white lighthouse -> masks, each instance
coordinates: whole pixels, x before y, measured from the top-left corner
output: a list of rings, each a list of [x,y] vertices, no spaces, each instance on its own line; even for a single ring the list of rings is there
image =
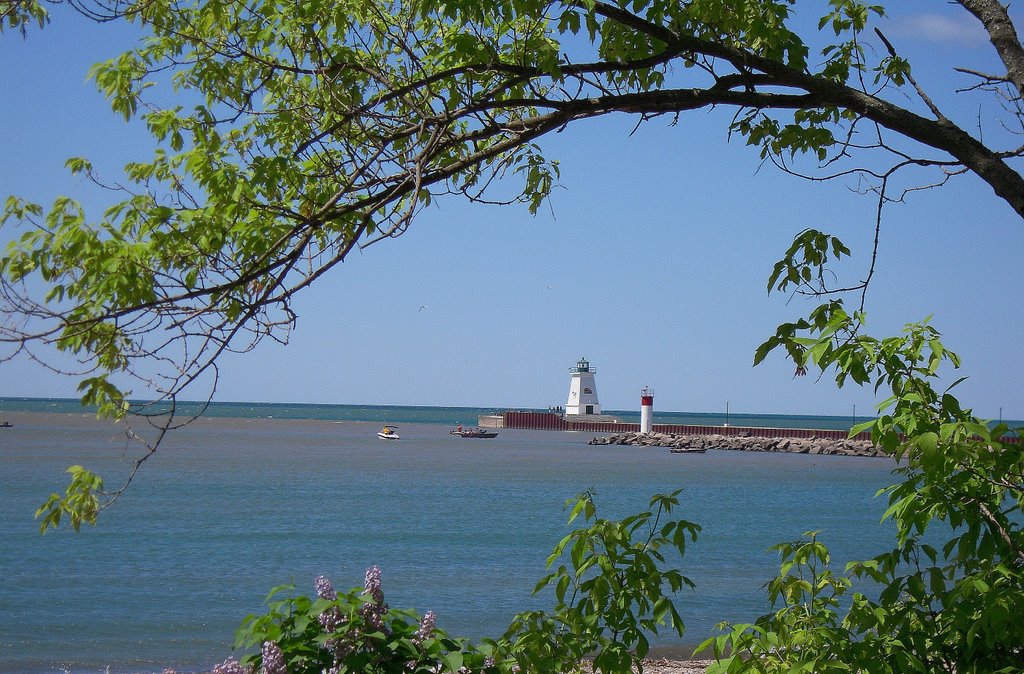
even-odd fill
[[[574,368],[569,369],[571,376],[569,392],[566,407],[566,415],[600,415],[601,411],[596,388],[595,377],[596,371],[591,368],[589,362],[582,356]]]
[[[644,387],[641,392],[641,406],[640,433],[650,433],[652,429],[653,417],[653,391],[648,387]]]

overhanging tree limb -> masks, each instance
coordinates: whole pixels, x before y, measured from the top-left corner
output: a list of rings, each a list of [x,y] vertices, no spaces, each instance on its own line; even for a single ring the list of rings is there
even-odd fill
[[[1024,96],[1024,49],[1005,5],[999,0],[958,0],[959,3],[979,20],[987,31],[990,41],[1007,69],[1007,78],[1016,89],[1018,96]]]

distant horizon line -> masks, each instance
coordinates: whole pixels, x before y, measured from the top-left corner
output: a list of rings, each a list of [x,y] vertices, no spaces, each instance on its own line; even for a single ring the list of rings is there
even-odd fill
[[[238,400],[234,401],[220,400],[203,401],[195,400],[178,400],[179,404],[195,405],[226,406],[234,405],[287,406],[367,407],[376,408],[426,408],[449,409],[492,410],[499,414],[505,411],[552,411],[555,407],[516,406],[462,405],[410,404],[307,402],[291,402]],[[742,416],[749,417],[794,417],[851,418],[854,414],[824,414],[727,411],[695,411],[656,409],[656,413],[724,417]],[[6,395],[0,397],[0,401],[46,401],[68,403],[80,403],[80,398],[61,396],[46,397]],[[641,412],[637,409],[604,409],[602,413],[613,414],[620,413],[637,415]],[[151,401],[128,399],[132,404],[144,404]],[[869,415],[858,415],[857,419],[867,420]],[[84,409],[90,406],[82,405]]]
[[[177,403],[184,405],[223,407],[252,405],[270,407],[319,407],[397,409],[462,409],[499,414],[506,411],[535,411],[542,412],[555,410],[557,406],[536,407],[526,406],[500,406],[373,403],[238,401],[215,400],[211,401],[184,400]],[[831,414],[734,411],[730,409],[715,411],[694,411],[655,409],[655,415],[675,415],[727,419],[744,417],[751,418],[811,418],[841,420],[851,419],[856,423],[862,423],[878,416],[878,412],[870,407],[870,413],[858,414],[855,406],[851,413]],[[4,401],[77,403],[87,410],[91,406],[81,405],[80,398],[64,396],[45,397],[33,396],[0,395],[0,404]],[[1024,420],[1004,416],[999,418],[978,417],[988,423],[1002,422],[1013,428],[1024,427]],[[640,417],[639,407],[632,409],[604,409],[603,413],[611,415],[627,415]],[[149,401],[132,399],[132,403],[144,404]]]

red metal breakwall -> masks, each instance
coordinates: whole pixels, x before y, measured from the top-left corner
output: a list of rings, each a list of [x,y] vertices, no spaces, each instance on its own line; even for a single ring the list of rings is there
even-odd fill
[[[714,435],[801,439],[815,438],[840,440],[848,438],[848,432],[844,430],[822,429],[795,429],[750,427],[653,424],[652,432],[685,435]],[[546,412],[509,411],[502,413],[504,427],[514,429],[550,430],[610,433],[639,433],[639,423],[630,423],[567,421],[557,414]],[[870,432],[862,432],[854,439],[863,440],[870,440]]]
[[[502,414],[504,427],[518,429],[555,430],[570,430],[568,423],[559,415],[553,413],[537,412],[507,411]]]

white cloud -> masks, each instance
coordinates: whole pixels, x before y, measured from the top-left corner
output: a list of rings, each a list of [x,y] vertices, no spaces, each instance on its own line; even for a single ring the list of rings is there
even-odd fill
[[[895,36],[929,42],[964,47],[976,47],[988,43],[987,34],[975,18],[965,13],[959,16],[952,16],[937,14],[924,13],[893,17],[888,31]]]

